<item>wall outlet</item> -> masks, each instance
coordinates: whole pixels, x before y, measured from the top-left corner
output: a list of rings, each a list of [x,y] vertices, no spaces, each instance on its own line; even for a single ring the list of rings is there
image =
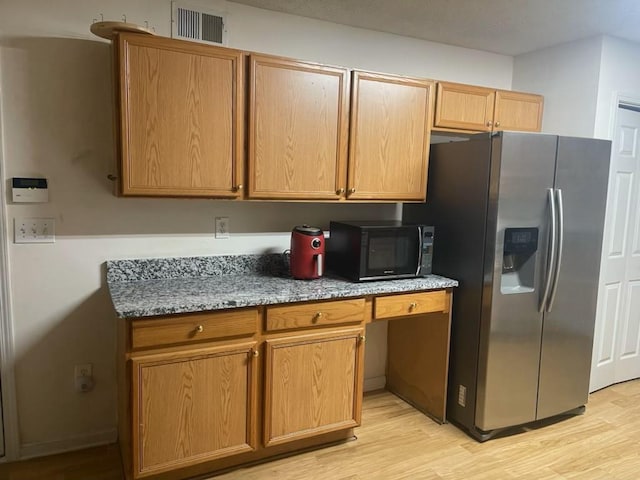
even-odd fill
[[[52,218],[38,218],[16,217],[14,220],[14,243],[55,243],[55,220]]]
[[[229,239],[229,217],[215,217],[215,239]]]
[[[467,406],[466,405],[466,398],[467,390],[465,386],[460,384],[459,386],[458,393],[458,404],[463,407]]]
[[[74,371],[74,375],[76,378],[82,376],[91,377],[92,375],[92,364],[88,363],[90,364],[84,364],[76,365]]]
[[[94,381],[92,373],[92,364],[82,364],[76,365],[74,369],[74,373],[75,387],[78,392],[83,393],[88,392],[92,390],[94,386]]]

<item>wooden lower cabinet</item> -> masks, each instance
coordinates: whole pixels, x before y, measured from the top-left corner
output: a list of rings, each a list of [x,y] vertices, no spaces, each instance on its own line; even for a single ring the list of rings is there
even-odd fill
[[[438,291],[306,302],[243,308],[122,321],[118,327],[119,438],[126,479],[173,480],[209,475],[237,466],[353,438],[354,427],[360,426],[363,394],[365,325],[371,321],[389,321],[387,388],[440,421],[444,419],[450,317],[451,291]]]
[[[264,444],[270,446],[301,439],[327,432],[358,426],[361,418],[363,371],[364,367],[364,330],[360,328],[345,328],[290,337],[270,339],[266,341]]]
[[[254,450],[256,446],[255,416],[257,384],[256,342],[244,342],[224,346],[193,349],[183,351],[135,356],[131,360],[132,387],[133,459],[134,478],[139,478],[214,459]]]

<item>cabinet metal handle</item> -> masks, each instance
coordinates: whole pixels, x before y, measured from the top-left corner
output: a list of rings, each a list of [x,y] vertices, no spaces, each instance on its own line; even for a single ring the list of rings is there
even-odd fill
[[[500,122],[498,121],[496,122],[495,123],[495,127],[499,127],[500,126]]]
[[[343,195],[345,192],[345,188],[338,188],[340,189],[336,190],[336,194],[339,195]]]
[[[412,311],[416,309],[417,307],[417,302],[411,302],[409,306],[409,311]]]
[[[323,317],[323,313],[322,312],[319,312],[315,313],[312,320],[314,321],[312,322],[316,322],[318,321]]]
[[[203,325],[197,325],[195,329],[195,333],[201,333],[205,330],[204,329]]]
[[[234,187],[234,191],[239,192],[237,191],[242,191],[243,189],[243,184],[238,184],[238,185]]]
[[[487,121],[486,125],[487,127],[491,127],[492,126],[492,122],[491,121]]]
[[[356,188],[354,187],[349,189],[349,194],[352,194],[356,192]]]
[[[359,338],[360,342],[364,343],[366,340],[366,336],[361,334],[360,336],[359,334]]]
[[[259,355],[259,350],[255,349],[252,352],[253,357],[258,357]]]

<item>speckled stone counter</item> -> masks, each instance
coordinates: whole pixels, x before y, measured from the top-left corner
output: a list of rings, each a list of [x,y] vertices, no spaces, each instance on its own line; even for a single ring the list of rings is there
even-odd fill
[[[250,255],[119,260],[107,261],[107,281],[115,311],[120,318],[132,318],[273,304],[363,296],[440,289],[458,286],[458,281],[436,275],[413,279],[391,280],[355,283],[337,277],[329,276],[314,280],[296,280],[290,277],[280,254]]]

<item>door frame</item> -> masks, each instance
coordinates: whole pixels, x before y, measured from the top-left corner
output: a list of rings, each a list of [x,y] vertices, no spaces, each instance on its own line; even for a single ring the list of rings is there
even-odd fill
[[[640,95],[615,91],[612,94],[612,101],[610,111],[608,133],[608,139],[615,142],[615,129],[618,122],[618,114],[621,104],[627,105],[636,108],[640,111]],[[605,245],[603,236],[603,244],[601,254],[601,262],[600,273],[598,281],[598,295],[596,311],[596,327],[599,325],[600,317],[604,316],[602,304],[603,267],[605,260]],[[597,329],[594,330],[593,351],[592,355],[589,394],[597,390],[607,387],[617,382],[612,381],[606,385],[596,387],[593,383],[593,378],[596,365],[596,340]],[[606,216],[610,215],[609,206],[607,204]],[[611,156],[611,160],[615,153],[612,147]],[[617,342],[615,338],[614,343],[617,347]],[[611,161],[610,174],[613,163]]]
[[[608,139],[613,142],[615,133],[615,127],[617,123],[619,104],[625,104],[640,109],[640,96],[637,94],[630,94],[619,92],[613,92],[612,97],[612,102],[610,111],[608,131]]]
[[[0,383],[2,398],[0,405],[0,440],[4,437],[4,457],[0,457],[0,461],[10,461],[18,459],[19,443],[16,396],[15,391],[14,361],[15,357],[13,325],[11,311],[10,278],[9,267],[7,198],[5,170],[5,163],[3,109],[2,95],[0,91]]]

